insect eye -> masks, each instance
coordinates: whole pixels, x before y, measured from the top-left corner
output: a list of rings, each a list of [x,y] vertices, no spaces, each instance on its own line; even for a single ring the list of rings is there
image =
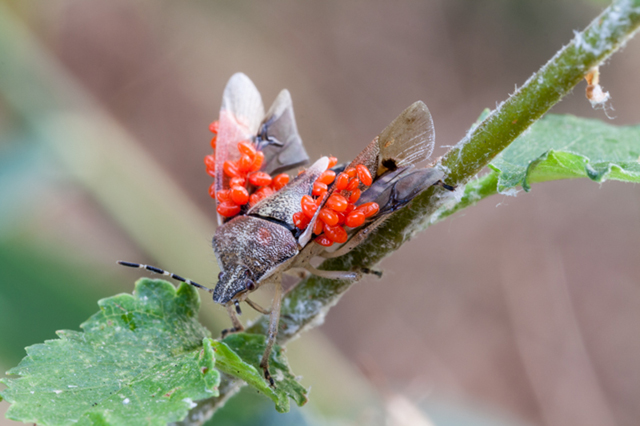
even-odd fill
[[[245,286],[248,291],[252,291],[256,290],[257,287],[254,281],[250,280],[248,280],[245,284]]]
[[[224,275],[224,272],[220,271],[222,272],[219,272],[218,276],[218,280],[221,280]]]

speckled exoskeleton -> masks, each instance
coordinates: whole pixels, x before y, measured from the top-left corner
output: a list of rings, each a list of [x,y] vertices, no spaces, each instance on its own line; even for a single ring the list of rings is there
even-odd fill
[[[301,198],[306,195],[311,195],[314,182],[328,168],[329,158],[323,157],[290,181],[286,186],[251,207],[244,206],[239,214],[232,218],[218,217],[219,225],[211,242],[221,271],[213,290],[155,267],[126,262],[119,262],[127,266],[142,268],[171,277],[209,291],[213,294],[213,300],[227,308],[234,327],[222,333],[243,331],[243,327],[237,316],[240,312],[239,303],[245,302],[258,311],[271,317],[266,348],[260,364],[271,385],[276,385],[268,370],[269,355],[277,335],[282,294],[282,273],[301,268],[319,276],[336,279],[357,279],[361,271],[319,271],[308,263],[314,256],[333,257],[345,254],[354,248],[392,213],[408,203],[423,190],[437,183],[452,190],[441,182],[445,175],[440,168],[415,166],[429,159],[434,145],[434,132],[431,116],[425,104],[417,101],[405,110],[346,167],[366,166],[374,180],[369,187],[361,186],[363,191],[357,205],[375,201],[380,207],[379,212],[359,227],[349,230],[349,240],[332,253],[313,241],[313,226],[320,212],[319,208],[304,231],[296,228],[293,219],[294,213],[301,211]],[[228,160],[235,161],[240,155],[236,147],[239,141],[248,140],[264,153],[263,172],[272,173],[286,171],[306,163],[308,158],[297,130],[289,93],[283,89],[265,117],[260,94],[245,74],[236,74],[230,80],[224,92],[219,122],[216,151],[216,191],[228,188],[229,177],[223,173],[223,163]],[[249,299],[249,294],[267,283],[274,283],[275,291],[272,306],[268,311]],[[323,204],[335,189],[332,183],[323,199]],[[338,172],[344,169],[344,165],[333,168]]]

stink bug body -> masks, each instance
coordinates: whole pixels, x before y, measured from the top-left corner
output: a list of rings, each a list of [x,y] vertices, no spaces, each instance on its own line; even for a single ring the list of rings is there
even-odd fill
[[[308,158],[297,131],[289,93],[283,89],[265,117],[259,92],[245,74],[236,74],[230,80],[224,92],[219,122],[213,124],[215,155],[205,157],[206,171],[216,179],[210,194],[216,198],[219,225],[211,242],[221,271],[213,290],[155,267],[125,262],[121,264],[167,275],[211,292],[214,301],[226,307],[233,324],[229,332],[242,331],[243,327],[237,316],[240,312],[239,303],[245,302],[258,311],[271,316],[266,350],[260,362],[266,377],[274,387],[268,368],[269,354],[277,336],[282,290],[281,279],[283,272],[300,267],[325,278],[356,279],[361,272],[318,271],[308,261],[315,256],[335,257],[346,253],[355,247],[393,212],[410,202],[421,191],[436,184],[453,189],[442,183],[444,172],[440,169],[415,167],[430,157],[434,144],[433,122],[427,107],[421,102],[413,103],[377,137],[346,167],[336,166],[336,158],[323,157],[290,181],[287,175],[270,176],[299,166],[307,162]],[[274,300],[270,310],[263,309],[248,298],[249,294],[267,283],[275,284]],[[327,252],[326,247],[336,243],[344,245],[332,252]]]

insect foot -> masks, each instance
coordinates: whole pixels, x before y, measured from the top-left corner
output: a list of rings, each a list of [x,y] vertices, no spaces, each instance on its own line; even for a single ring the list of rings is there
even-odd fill
[[[272,388],[275,388],[275,382],[269,371],[268,364],[264,365],[263,366],[261,362],[261,365],[260,365],[264,372],[264,376],[265,378],[269,383]]]
[[[376,275],[378,278],[382,278],[383,274],[384,273],[380,270],[373,269],[367,268],[361,268],[360,271],[364,274]]]
[[[271,374],[269,371],[269,363],[263,357],[261,362],[260,360],[260,367],[264,373],[264,378],[269,382],[269,386],[270,386],[275,389],[276,385],[276,383],[271,376]]]
[[[221,335],[221,340],[225,338],[230,334],[231,334],[243,331],[245,329],[243,328],[238,329],[235,327],[231,327],[233,328],[230,328],[222,330]]]

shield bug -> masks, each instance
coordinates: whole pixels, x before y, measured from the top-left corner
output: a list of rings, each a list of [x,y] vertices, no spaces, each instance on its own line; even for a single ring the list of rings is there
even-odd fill
[[[243,326],[238,317],[241,301],[270,317],[267,345],[260,364],[268,381],[275,385],[268,369],[269,354],[277,336],[282,294],[282,274],[293,269],[302,268],[314,274],[330,279],[356,279],[362,271],[319,271],[308,263],[314,256],[335,257],[346,253],[354,248],[392,213],[408,203],[424,189],[437,184],[453,190],[442,182],[445,173],[439,168],[416,166],[430,158],[434,144],[433,122],[425,104],[417,101],[405,110],[348,165],[338,166],[335,158],[323,157],[292,179],[281,173],[306,163],[308,158],[297,130],[289,92],[283,89],[265,116],[259,92],[247,76],[239,73],[234,75],[225,88],[219,120],[210,127],[215,134],[212,144],[216,154],[204,158],[207,172],[216,179],[209,193],[216,199],[219,225],[211,242],[221,271],[213,290],[156,267],[126,262],[120,264],[166,275],[211,292],[214,301],[226,307],[234,327],[222,333],[242,331]],[[276,286],[272,307],[267,311],[248,298],[251,293],[269,282]],[[325,249],[335,243],[342,246],[330,253]]]

